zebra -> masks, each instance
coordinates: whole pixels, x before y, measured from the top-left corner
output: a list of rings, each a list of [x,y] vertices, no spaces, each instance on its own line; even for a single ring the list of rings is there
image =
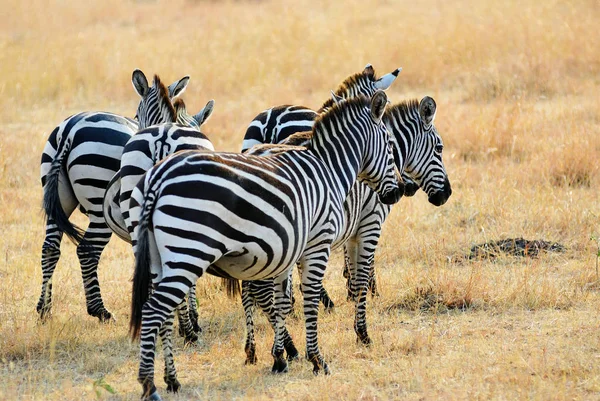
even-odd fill
[[[420,101],[414,100],[404,101],[387,108],[383,118],[388,131],[392,135],[396,166],[401,171],[406,171],[429,196],[429,201],[436,206],[442,206],[452,194],[451,186],[442,160],[443,142],[433,123],[436,112],[436,104],[433,98],[425,97]],[[348,269],[348,289],[350,296],[356,303],[354,328],[359,341],[365,344],[371,344],[366,325],[366,295],[376,247],[380,236],[382,226],[392,207],[381,203],[374,192],[364,185],[356,182],[344,203],[344,228],[332,246],[332,250],[344,245]],[[242,281],[242,299],[246,320],[246,340],[245,344],[246,364],[253,364],[257,362],[254,334],[253,311],[256,305],[266,314],[271,323],[273,319],[274,280]],[[271,144],[256,145],[245,154],[268,155],[279,151],[287,145],[296,146],[306,146],[310,138],[310,133],[298,133],[290,136],[277,145]],[[287,340],[288,359],[296,358],[294,342]]]
[[[159,161],[169,155],[183,149],[202,149],[214,151],[214,146],[210,141],[200,130],[200,126],[208,120],[212,113],[214,106],[214,100],[210,100],[202,110],[193,116],[188,114],[183,100],[178,97],[173,104],[177,114],[176,123],[167,123],[151,126],[139,131],[128,141],[123,150],[119,171],[115,174],[107,186],[103,203],[103,210],[104,218],[109,228],[121,239],[133,245],[135,252],[136,241],[129,217],[129,203],[131,192],[143,174]],[[188,303],[189,307],[184,303],[179,307],[180,331],[188,343],[195,342],[198,338],[196,333],[200,331],[196,306],[195,285],[189,291]]]
[[[304,106],[285,105],[272,107],[259,113],[250,123],[245,134],[241,151],[244,152],[253,146],[266,143],[279,143],[294,133],[300,132],[311,131],[312,127],[317,116],[335,104],[336,98],[328,98],[317,111]],[[371,64],[367,64],[362,72],[351,75],[345,79],[333,93],[340,98],[349,98],[362,94],[366,96],[371,96],[378,90],[388,90],[403,68],[398,68],[380,78],[376,76],[374,68]]]
[[[171,155],[149,170],[136,186],[130,201],[130,216],[137,235],[136,264],[133,282],[130,334],[134,340],[141,335],[138,381],[143,385],[143,398],[160,399],[154,384],[154,363],[156,336],[161,335],[165,357],[165,381],[169,392],[181,388],[176,376],[171,346],[173,311],[196,280],[206,272],[223,277],[251,280],[276,277],[276,328],[273,348],[274,372],[287,372],[287,363],[283,356],[283,330],[287,313],[291,307],[287,277],[297,260],[301,263],[308,359],[313,363],[313,374],[330,371],[319,351],[317,336],[317,322],[320,288],[332,241],[341,226],[344,200],[357,177],[377,192],[384,203],[394,203],[400,199],[402,192],[394,164],[389,136],[381,120],[387,104],[385,92],[379,91],[370,100],[363,95],[341,102],[319,117],[313,128],[313,136],[306,150],[289,150],[269,157],[187,150]],[[152,283],[155,291],[148,293]]]
[[[41,157],[41,181],[43,189],[43,209],[46,215],[46,232],[41,256],[42,278],[41,294],[36,308],[41,320],[45,321],[51,314],[52,300],[52,277],[60,256],[60,244],[64,233],[77,244],[77,253],[81,266],[88,314],[102,321],[112,320],[112,315],[105,307],[101,296],[97,272],[99,258],[111,235],[102,215],[101,205],[106,184],[118,169],[121,153],[126,142],[141,127],[173,118],[173,107],[169,99],[182,94],[190,79],[187,75],[166,88],[155,75],[152,88],[141,70],[135,70],[132,74],[132,83],[140,98],[136,116],[139,122],[119,115],[103,112],[83,112],[69,117],[54,129],[48,139]],[[90,222],[86,232],[69,222],[69,217],[78,206],[81,211],[88,216]]]
[[[377,90],[385,90],[389,88],[403,69],[398,68],[378,79],[372,64],[367,64],[362,72],[354,74],[346,78],[338,88],[332,92],[332,97],[326,100],[317,112],[304,106],[285,105],[273,107],[260,113],[252,120],[247,129],[244,137],[241,152],[247,152],[252,146],[271,143],[280,143],[291,135],[296,133],[310,131],[316,117],[337,102],[345,98],[351,97],[361,93],[369,97]],[[405,196],[413,196],[419,188],[407,175],[403,173],[402,178],[404,184]],[[325,288],[320,297],[327,311],[331,311],[335,304],[330,298]],[[368,283],[374,295],[376,290],[374,275]],[[348,261],[346,257],[344,271],[348,271]]]

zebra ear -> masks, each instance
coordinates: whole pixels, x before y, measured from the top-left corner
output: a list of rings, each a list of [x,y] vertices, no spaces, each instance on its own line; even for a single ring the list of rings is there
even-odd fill
[[[341,96],[339,96],[332,91],[334,90],[331,90],[331,94],[333,102],[336,104],[338,104],[344,100],[345,99]]]
[[[146,77],[142,71],[137,69],[132,72],[132,81],[134,88],[140,97],[144,98],[149,92],[149,87],[148,82]]]
[[[373,66],[369,63],[364,67],[363,74],[370,77],[374,77],[375,73]]]
[[[436,103],[432,97],[426,96],[421,101],[419,105],[419,113],[423,122],[427,125],[431,124],[435,118],[436,110]]]
[[[184,92],[189,82],[190,77],[188,76],[184,76],[184,77],[170,85],[168,88],[170,98],[174,98],[178,96]]]
[[[388,89],[395,80],[399,74],[402,70],[402,68],[398,68],[392,72],[385,75],[379,79],[375,82],[375,87],[378,89],[384,90]]]
[[[371,102],[371,115],[374,120],[378,123],[380,122],[382,118],[386,108],[388,101],[387,96],[384,91],[380,90],[373,95]]]
[[[199,127],[200,126],[207,121],[210,117],[213,111],[215,102],[213,101],[215,100],[210,100],[202,110],[193,117],[198,123]]]

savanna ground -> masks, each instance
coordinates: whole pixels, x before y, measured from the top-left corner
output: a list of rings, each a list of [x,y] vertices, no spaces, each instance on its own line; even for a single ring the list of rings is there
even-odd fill
[[[199,345],[185,348],[177,338],[176,362],[183,388],[179,395],[166,395],[162,381],[162,353],[157,357],[156,382],[165,399],[414,399],[499,399],[568,400],[600,399],[600,302],[597,267],[599,220],[600,91],[600,8],[597,1],[422,1],[277,2],[273,1],[75,1],[3,0],[0,23],[0,331],[0,398],[29,400],[138,399],[142,388],[136,382],[139,346],[127,338],[132,257],[129,247],[114,237],[101,259],[100,276],[105,303],[119,320],[106,326],[86,315],[80,272],[74,246],[66,240],[54,280],[54,316],[47,325],[39,325],[35,308],[41,284],[40,253],[44,230],[39,175],[39,157],[50,131],[67,116],[83,110],[107,110],[133,116],[138,100],[129,80],[134,67],[170,82],[188,73],[193,78],[183,97],[191,110],[198,110],[213,97],[217,107],[205,130],[219,150],[238,151],[247,123],[263,108],[286,102],[318,107],[344,78],[371,63],[381,75],[401,66],[405,68],[388,93],[393,101],[432,95],[439,105],[435,123],[445,142],[444,158],[454,191],[446,206],[432,207],[422,192],[396,206],[388,220],[376,259],[381,296],[368,302],[368,324],[375,344],[369,349],[355,343],[352,305],[346,301],[339,253],[332,258],[325,282],[338,306],[333,314],[320,314],[320,344],[333,375],[313,377],[309,362],[295,362],[286,376],[270,374],[272,332],[263,317],[258,318],[258,366],[245,367],[243,348],[244,326],[241,306],[227,299],[215,278],[202,279],[199,284],[199,308],[203,330]],[[453,256],[465,254],[473,244],[511,237],[557,241],[567,246],[566,252],[531,258],[504,257],[460,262]],[[304,347],[304,326],[299,311],[287,323],[301,351]],[[80,213],[73,219],[86,224]]]

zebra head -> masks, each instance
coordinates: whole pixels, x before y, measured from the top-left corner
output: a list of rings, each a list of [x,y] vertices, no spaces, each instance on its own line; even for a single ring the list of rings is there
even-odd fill
[[[433,98],[426,96],[419,102],[413,100],[395,105],[386,113],[385,119],[388,130],[392,133],[395,149],[394,154],[399,170],[407,175],[427,193],[429,202],[436,206],[442,206],[452,194],[450,182],[442,158],[443,142],[433,123],[436,112],[436,104]]]
[[[159,77],[155,74],[152,88],[149,86],[146,77],[142,71],[135,69],[132,75],[132,82],[135,89],[141,99],[137,110],[136,117],[139,123],[139,129],[143,129],[152,125],[168,122],[175,122],[176,117],[175,110],[171,102],[171,99],[181,94],[186,88],[189,81],[189,76],[184,77],[167,87],[161,82]]]
[[[176,114],[176,123],[184,126],[193,128],[199,131],[202,124],[204,124],[210,117],[213,111],[215,102],[211,99],[201,111],[194,115],[188,114],[186,108],[184,101],[178,97],[173,104]]]
[[[377,193],[382,203],[387,204],[397,203],[404,193],[404,186],[395,166],[391,139],[383,122],[382,121],[388,101],[386,94],[380,90],[375,93],[370,102],[370,112],[369,116],[372,124],[366,126],[368,131],[363,156],[362,168],[358,175],[358,179],[367,185]]]
[[[322,112],[331,107],[342,99],[346,99],[358,96],[362,94],[370,98],[376,91],[388,89],[400,73],[403,68],[398,68],[380,78],[377,78],[374,69],[371,64],[367,64],[362,72],[354,74],[346,78],[338,88],[332,92],[332,98],[328,99],[322,106],[319,112]]]

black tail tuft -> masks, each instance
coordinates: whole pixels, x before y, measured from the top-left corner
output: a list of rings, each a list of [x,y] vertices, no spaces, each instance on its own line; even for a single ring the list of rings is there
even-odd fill
[[[59,194],[59,181],[60,173],[64,166],[63,162],[65,154],[69,153],[67,148],[66,150],[54,160],[46,177],[46,181],[44,186],[43,205],[44,212],[49,218],[53,219],[58,228],[68,236],[75,244],[79,244],[83,239],[84,231],[69,221],[69,219],[62,207]]]
[[[240,287],[239,280],[231,278],[222,278],[222,282],[223,284],[226,288],[226,292],[228,297],[234,299],[239,296],[241,296],[241,291]]]
[[[135,269],[133,279],[132,292],[131,315],[129,326],[129,330],[132,340],[136,340],[140,335],[142,320],[142,310],[144,305],[148,300],[151,282],[150,267],[150,259],[148,229],[145,222],[140,222],[140,227],[135,257]]]

